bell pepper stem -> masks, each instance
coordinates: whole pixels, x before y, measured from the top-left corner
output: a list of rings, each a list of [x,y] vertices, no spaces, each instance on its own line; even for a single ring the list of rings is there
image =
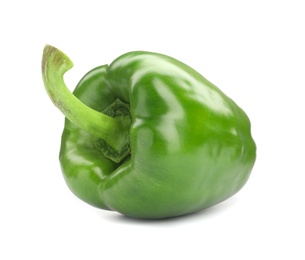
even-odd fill
[[[119,153],[124,149],[126,149],[126,143],[130,141],[128,139],[129,123],[125,120],[121,120],[117,118],[113,118],[102,113],[92,109],[83,103],[72,94],[64,82],[63,76],[67,71],[73,67],[73,63],[64,53],[52,46],[46,45],[43,52],[42,67],[42,75],[46,91],[54,104],[71,122],[80,128],[103,140],[115,151]]]

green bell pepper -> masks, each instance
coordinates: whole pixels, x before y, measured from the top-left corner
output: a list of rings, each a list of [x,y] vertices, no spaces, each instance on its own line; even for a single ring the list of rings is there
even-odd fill
[[[66,55],[54,47],[47,45],[44,50],[42,64],[42,74],[45,87],[50,98],[66,117],[59,157],[63,175],[68,186],[76,196],[95,207],[108,210],[114,210],[131,217],[156,219],[177,216],[199,211],[223,201],[238,192],[247,181],[254,165],[256,154],[256,145],[251,136],[250,122],[243,110],[239,107],[219,89],[190,67],[173,58],[160,54],[148,52],[131,52],[123,55],[110,64],[98,67],[90,71],[82,78],[72,94],[64,83],[63,76],[73,65]]]

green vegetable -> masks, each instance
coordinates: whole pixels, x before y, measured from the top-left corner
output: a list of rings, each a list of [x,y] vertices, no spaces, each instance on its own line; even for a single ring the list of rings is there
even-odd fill
[[[177,216],[194,212],[210,207],[232,196],[242,188],[248,179],[256,159],[256,146],[251,136],[249,119],[245,113],[227,96],[193,69],[175,59],[161,54],[146,52],[131,52],[123,55],[110,64],[98,67],[87,73],[81,80],[72,94],[65,85],[62,75],[74,65],[66,55],[54,47],[47,45],[44,50],[42,64],[42,75],[47,92],[53,102],[66,117],[60,152],[60,161],[65,181],[73,193],[84,201],[98,208],[117,211],[128,216],[139,218],[163,218]]]

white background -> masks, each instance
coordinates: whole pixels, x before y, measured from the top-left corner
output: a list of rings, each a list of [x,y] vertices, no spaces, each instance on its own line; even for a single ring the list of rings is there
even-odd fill
[[[113,0],[103,1],[0,1],[0,36],[1,119],[0,240],[0,259],[205,259],[305,259],[305,216],[304,212],[305,184],[304,92],[305,84],[305,10],[302,1],[216,1],[117,1]],[[214,207],[193,215],[162,221],[145,221],[130,219],[113,212],[102,211],[89,206],[74,197],[64,182],[58,162],[58,153],[64,117],[53,105],[45,92],[40,73],[40,64],[43,47],[46,43],[56,46],[67,54],[75,64],[74,68],[66,74],[66,81],[71,91],[84,73],[96,66],[109,63],[125,52],[136,50],[160,52],[174,57],[193,67],[221,89],[246,111],[252,122],[252,132],[258,147],[256,163],[250,179],[244,188],[232,198]]]

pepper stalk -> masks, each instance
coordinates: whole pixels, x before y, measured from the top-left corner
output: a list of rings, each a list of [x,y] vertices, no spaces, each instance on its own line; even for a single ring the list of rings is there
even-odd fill
[[[71,122],[80,128],[101,139],[107,143],[104,155],[110,154],[109,158],[116,162],[121,161],[129,152],[129,133],[130,121],[120,117],[114,118],[92,109],[83,103],[74,96],[67,87],[63,78],[64,74],[73,67],[73,63],[64,53],[52,46],[46,45],[43,52],[42,67],[42,75],[46,91],[54,104]]]

